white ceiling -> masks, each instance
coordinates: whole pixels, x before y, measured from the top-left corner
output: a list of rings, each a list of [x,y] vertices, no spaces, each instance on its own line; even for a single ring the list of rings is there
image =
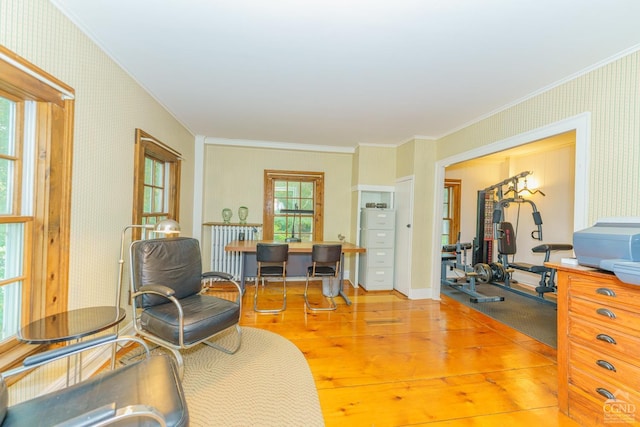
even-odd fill
[[[361,144],[401,144],[414,136],[441,137],[506,106],[628,52],[640,49],[640,0],[216,0],[50,0],[57,6],[195,135],[245,140],[351,147]]]

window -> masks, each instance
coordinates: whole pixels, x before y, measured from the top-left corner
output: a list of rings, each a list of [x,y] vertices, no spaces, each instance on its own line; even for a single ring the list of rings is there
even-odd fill
[[[167,218],[179,220],[179,210],[180,154],[142,130],[136,128],[135,178],[134,183],[134,211],[133,224],[155,224]],[[140,229],[134,229],[133,233],[136,238],[140,237]]]
[[[263,234],[265,239],[283,241],[299,239],[303,241],[323,241],[323,214],[324,172],[298,172],[265,170],[264,183],[264,201]]]
[[[446,178],[444,186],[444,197],[442,239],[442,245],[446,245],[453,244],[457,242],[460,226],[461,180],[447,179]]]
[[[67,309],[68,291],[68,255],[70,215],[73,105],[73,90],[0,45],[0,324],[0,370],[27,352],[34,350],[34,346],[20,345],[15,338],[16,331],[26,323]]]

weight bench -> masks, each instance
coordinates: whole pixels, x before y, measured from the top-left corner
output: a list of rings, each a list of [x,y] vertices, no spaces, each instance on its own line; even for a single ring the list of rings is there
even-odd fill
[[[478,275],[471,266],[467,264],[467,250],[472,248],[472,243],[460,243],[459,241],[454,245],[445,245],[442,247],[441,270],[441,285],[446,285],[456,289],[470,296],[470,301],[474,303],[491,302],[504,301],[504,297],[498,296],[489,296],[479,293],[476,289],[476,279]],[[465,276],[454,279],[447,278],[447,269],[453,269],[462,271]]]
[[[542,265],[538,265],[521,262],[508,262],[508,256],[516,255],[516,236],[511,222],[500,222],[498,229],[499,234],[498,243],[498,257],[506,272],[504,279],[505,285],[509,287],[510,276],[514,269],[540,275],[540,279],[538,285],[535,289],[539,297],[543,298],[545,293],[550,292],[554,292],[556,287],[555,280],[555,269]],[[532,248],[532,252],[545,254],[543,263],[549,262],[551,252],[573,250],[572,244],[542,244]]]

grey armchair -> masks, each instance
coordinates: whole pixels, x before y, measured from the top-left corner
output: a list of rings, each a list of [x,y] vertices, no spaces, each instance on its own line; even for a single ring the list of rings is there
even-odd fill
[[[113,424],[122,425],[187,426],[189,422],[189,415],[181,383],[174,362],[167,355],[151,356],[147,345],[139,338],[123,336],[118,337],[114,334],[93,339],[30,356],[24,360],[23,365],[0,375],[0,426],[100,426]],[[146,357],[123,367],[106,371],[68,387],[8,407],[8,391],[5,378],[36,368],[60,359],[65,358],[106,345],[114,345],[122,341],[136,342],[144,347]]]
[[[134,319],[133,323],[136,333],[148,340],[170,350],[177,360],[181,377],[183,370],[183,359],[179,351],[202,343],[232,355],[239,349],[241,342],[241,329],[239,325],[242,301],[242,291],[240,286],[230,274],[219,272],[202,273],[201,254],[198,240],[184,237],[134,241],[130,247],[131,291]],[[238,293],[235,301],[225,299],[205,294],[204,282],[213,278],[219,278],[232,283]],[[230,328],[236,328],[236,341],[231,348],[225,348],[213,341],[213,337]]]

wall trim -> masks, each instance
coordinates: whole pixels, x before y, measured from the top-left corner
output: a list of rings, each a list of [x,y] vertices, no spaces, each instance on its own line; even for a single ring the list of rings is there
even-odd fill
[[[201,246],[202,244],[203,220],[204,178],[204,166],[206,161],[204,149],[206,137],[199,135],[197,135],[195,139],[194,156],[194,175],[193,188],[194,194],[193,219],[193,225],[192,236],[200,241]]]
[[[213,137],[205,137],[204,144],[211,145],[229,146],[268,149],[276,149],[302,151],[323,152],[330,152],[351,154],[355,153],[355,147],[345,147],[322,145],[317,145],[297,143],[270,141],[238,139],[232,139]]]

